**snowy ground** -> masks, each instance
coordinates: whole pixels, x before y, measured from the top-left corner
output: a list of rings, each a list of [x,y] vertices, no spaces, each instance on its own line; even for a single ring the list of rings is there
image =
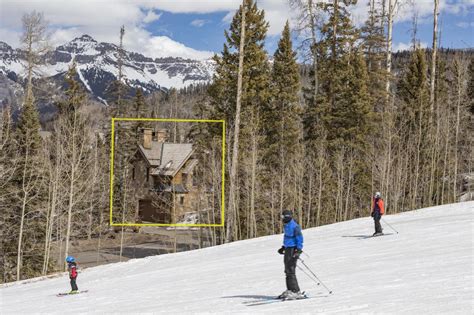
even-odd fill
[[[315,298],[297,301],[260,303],[284,290],[283,258],[275,252],[281,245],[281,235],[259,238],[206,249],[151,257],[82,270],[78,278],[79,289],[88,289],[89,293],[56,298],[56,293],[70,290],[67,276],[22,284],[0,286],[0,314],[36,313],[157,313],[176,314],[199,313],[264,313],[387,314],[474,314],[473,244],[474,214],[474,201],[455,204],[430,208],[384,217],[400,233],[374,238],[363,238],[372,233],[373,222],[369,217],[302,231],[305,237],[305,250],[311,258],[302,256],[306,262],[333,292],[330,296],[321,286],[317,286],[298,269],[297,274],[301,288]],[[391,233],[390,228],[382,223],[385,233]]]

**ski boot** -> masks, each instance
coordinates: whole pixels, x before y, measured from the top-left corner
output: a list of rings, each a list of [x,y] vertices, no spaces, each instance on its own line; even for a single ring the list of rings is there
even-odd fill
[[[290,293],[283,299],[286,300],[293,300],[302,299],[306,298],[306,297],[305,293],[300,291],[296,292],[290,291]]]
[[[278,299],[286,299],[286,298],[289,294],[294,293],[290,290],[286,290],[280,294],[277,298]]]
[[[76,294],[80,292],[77,290],[72,290],[67,294]]]

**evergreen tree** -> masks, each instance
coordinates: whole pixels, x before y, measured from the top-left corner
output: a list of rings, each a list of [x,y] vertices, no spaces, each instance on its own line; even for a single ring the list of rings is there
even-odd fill
[[[377,5],[376,0],[369,0],[369,16],[361,30],[362,45],[366,60],[369,83],[368,86],[371,99],[371,103],[376,111],[382,112],[384,103],[386,99],[386,92],[385,81],[387,74],[384,66],[386,43],[383,24],[383,14]]]
[[[413,132],[422,128],[422,131],[426,129],[428,114],[427,109],[429,109],[429,95],[427,85],[427,68],[424,50],[417,49],[413,54],[405,72],[398,86],[398,94],[402,101],[402,109],[403,115],[399,115],[400,119],[406,120],[409,125],[409,129],[407,135],[408,137],[412,131]]]
[[[429,124],[430,114],[430,108],[426,61],[424,51],[420,49],[416,49],[412,54],[411,59],[403,76],[398,85],[398,94],[401,99],[401,112],[398,118],[397,128],[401,131],[402,140],[410,157],[410,170],[413,175],[410,179],[410,185],[407,196],[410,200],[410,207],[413,209],[427,202],[425,190],[428,185],[424,184],[420,186],[420,181],[424,181],[429,174],[428,169],[428,154],[431,139],[429,135],[430,128]]]
[[[40,127],[39,115],[37,110],[34,104],[34,96],[26,99],[23,107],[20,114],[17,125],[16,130],[16,135],[18,143],[23,153],[26,153],[26,150],[29,150],[29,154],[33,155],[37,154],[40,149],[41,145],[41,138],[39,133],[41,126]]]
[[[268,180],[278,182],[279,198],[279,210],[281,211],[285,208],[296,208],[297,202],[295,194],[291,194],[287,191],[290,184],[290,180],[295,178],[293,167],[302,161],[302,156],[301,136],[302,136],[300,119],[301,111],[298,94],[300,89],[299,74],[299,67],[296,60],[296,52],[293,51],[289,25],[288,21],[285,26],[274,57],[273,67],[271,77],[272,98],[265,110],[265,156],[264,160]],[[287,201],[287,198],[292,199]]]
[[[133,123],[131,128],[133,135],[134,140],[131,139],[128,154],[131,158],[137,149],[137,145],[141,142],[142,129],[146,127],[150,127],[150,123],[143,121],[137,121]],[[133,117],[138,118],[148,118],[147,110],[142,90],[139,88],[137,88],[136,91],[133,109]]]
[[[308,109],[304,119],[305,133],[306,142],[312,152],[322,152],[327,145],[329,155],[333,158],[328,162],[331,173],[325,174],[325,193],[331,195],[326,210],[333,208],[334,220],[344,219],[351,216],[352,208],[362,208],[367,197],[370,193],[370,179],[369,154],[371,146],[370,137],[373,127],[373,108],[368,88],[369,80],[366,64],[356,43],[360,37],[359,32],[352,24],[348,10],[349,2],[343,4],[336,0],[331,3],[323,3],[323,9],[328,16],[328,21],[321,27],[321,40],[317,46],[319,66],[319,91],[317,99],[307,98]]]
[[[17,167],[13,179],[14,186],[12,196],[14,199],[11,205],[14,209],[14,224],[18,228],[17,249],[17,261],[16,280],[20,280],[24,276],[30,277],[41,273],[42,256],[41,245],[37,242],[44,239],[44,223],[42,219],[36,220],[33,222],[27,220],[27,217],[37,213],[40,218],[44,210],[45,202],[47,195],[44,186],[45,175],[41,163],[41,155],[42,141],[39,133],[40,129],[39,115],[34,104],[34,97],[31,92],[26,99],[19,118],[15,132],[15,136],[18,147],[18,152]]]
[[[239,207],[245,220],[240,219],[241,229],[249,235],[255,235],[256,217],[254,210],[257,209],[256,190],[258,186],[260,167],[259,167],[262,156],[261,147],[264,128],[268,127],[263,125],[263,111],[270,99],[271,94],[270,85],[270,70],[264,45],[268,24],[264,18],[264,11],[258,9],[256,3],[252,0],[245,0],[246,14],[243,73],[242,78],[240,139],[238,144],[239,148],[239,164],[238,175],[240,188],[236,199],[245,198],[241,202],[237,199],[236,203],[243,206]],[[241,33],[242,7],[240,7],[233,18],[229,30],[225,32],[226,42],[223,47],[222,56],[215,56],[216,66],[213,83],[208,90],[211,97],[211,103],[215,109],[211,116],[226,120],[228,127],[233,128],[235,116],[237,88],[237,76],[239,60],[239,52]],[[227,147],[232,149],[233,143],[228,140]],[[254,230],[247,230],[250,225]],[[226,133],[232,137],[230,132]]]
[[[366,67],[361,61],[360,50],[354,45],[359,37],[358,31],[352,26],[349,13],[346,7],[335,0],[333,4],[327,4],[323,7],[329,16],[327,23],[322,26],[322,39],[318,46],[318,50],[321,71],[320,84],[320,96],[316,101],[317,107],[309,103],[310,112],[305,121],[308,139],[316,139],[317,135],[310,134],[316,130],[314,125],[321,124],[325,129],[329,143],[335,147],[342,145],[357,146],[362,149],[367,141],[366,137],[370,123],[370,101],[368,93],[368,77]]]

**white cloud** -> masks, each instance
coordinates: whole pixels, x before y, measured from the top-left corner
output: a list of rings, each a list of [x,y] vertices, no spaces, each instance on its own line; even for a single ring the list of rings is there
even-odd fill
[[[18,39],[21,33],[21,18],[23,14],[35,10],[39,12],[44,12],[45,19],[50,23],[51,35],[51,45],[56,46],[67,42],[83,34],[88,34],[98,41],[118,43],[120,26],[125,25],[124,47],[129,50],[138,52],[150,57],[156,57],[177,56],[185,58],[201,59],[210,57],[214,53],[207,51],[201,51],[190,48],[165,36],[155,36],[145,29],[146,24],[159,19],[162,13],[154,12],[164,5],[170,5],[169,0],[158,4],[143,0],[130,1],[126,0],[103,0],[99,1],[89,0],[69,0],[66,6],[62,0],[31,1],[0,0],[0,5],[2,9],[2,17],[0,21],[0,40],[4,41],[15,48],[20,44]]]
[[[153,10],[149,10],[147,14],[143,20],[144,23],[150,23],[159,19],[163,13],[156,14]]]
[[[411,42],[406,43],[400,42],[395,44],[394,43],[393,50],[394,52],[405,51],[409,50],[408,51],[412,50],[413,46],[413,43]],[[428,47],[428,44],[425,42],[420,42],[418,43],[420,48],[424,48]]]
[[[0,28],[0,41],[6,42],[9,45],[13,47],[18,47],[19,45],[19,41],[21,34],[19,31],[5,28]]]
[[[225,23],[231,23],[234,15],[235,15],[235,11],[230,11],[222,18],[222,22]]]
[[[190,24],[193,26],[197,27],[201,27],[210,22],[209,20],[198,19],[194,19],[196,20],[193,20]]]
[[[154,36],[150,38],[150,39],[143,48],[144,48],[143,53],[148,56],[159,57],[165,57],[170,56],[170,52],[173,52],[173,56],[177,56],[185,58],[198,59],[206,59],[212,57],[215,53],[208,51],[199,51],[188,47],[165,36]]]
[[[145,29],[146,25],[159,19],[162,14],[157,11],[165,11],[173,13],[196,13],[201,14],[215,12],[222,12],[227,13],[222,20],[223,23],[229,23],[242,1],[238,0],[165,0],[154,1],[148,0],[68,0],[67,4],[62,0],[0,0],[1,13],[0,26],[0,39],[14,46],[18,46],[18,36],[21,30],[21,17],[24,13],[36,10],[44,13],[47,20],[51,23],[53,32],[52,39],[54,43],[62,43],[82,34],[87,33],[99,41],[118,42],[120,25],[125,25],[126,31],[125,40],[129,48],[143,53],[143,47],[155,47],[160,54],[165,53],[163,49],[156,46],[158,42],[164,44],[163,36],[154,36]],[[279,36],[287,19],[291,19],[294,13],[289,7],[287,0],[258,0],[258,7],[265,10],[265,16],[270,25],[268,36]],[[408,5],[402,5],[399,9],[396,16],[396,23],[410,20],[415,9],[418,13],[420,22],[429,21],[433,13],[433,5],[432,0],[413,0],[415,8]],[[466,15],[474,6],[474,0],[440,0],[440,11],[462,15]],[[351,9],[353,20],[360,26],[368,16],[367,7],[368,0],[359,0],[356,6]],[[194,53],[198,56],[209,55],[209,52],[200,52],[190,48],[185,52],[184,45],[177,43],[173,45],[166,41],[168,47],[174,47],[186,55]],[[157,55],[153,50],[149,50],[153,57]],[[408,0],[397,0],[401,3],[407,3]],[[131,36],[138,36],[132,40]]]
[[[461,28],[474,28],[474,22],[459,22],[455,24],[457,25],[456,26],[460,27]]]
[[[397,0],[398,4],[396,8],[395,23],[399,23],[409,21],[411,21],[415,12],[418,14],[418,23],[432,23],[432,19],[434,7],[432,0]],[[467,14],[470,8],[474,8],[474,0],[439,0],[439,9],[440,13],[446,12],[452,14]],[[368,6],[369,0],[359,0],[356,5],[351,8],[352,17],[356,25],[362,25],[368,17]]]
[[[201,51],[188,47],[181,43],[177,42],[166,36],[152,36],[150,32],[138,27],[135,27],[127,30],[124,39],[124,46],[127,50],[136,51],[146,56],[156,58],[173,56],[192,59],[207,59],[213,56],[214,53],[209,51]]]

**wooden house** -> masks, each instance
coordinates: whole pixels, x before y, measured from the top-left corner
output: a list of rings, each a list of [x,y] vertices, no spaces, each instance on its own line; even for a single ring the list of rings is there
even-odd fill
[[[189,143],[173,143],[167,142],[169,132],[165,129],[154,131],[150,129],[143,129],[143,141],[139,146],[131,162],[133,166],[132,171],[132,176],[137,204],[136,214],[138,222],[165,223],[176,223],[185,212],[197,211],[200,195],[192,173],[198,162],[194,157],[193,145]]]

